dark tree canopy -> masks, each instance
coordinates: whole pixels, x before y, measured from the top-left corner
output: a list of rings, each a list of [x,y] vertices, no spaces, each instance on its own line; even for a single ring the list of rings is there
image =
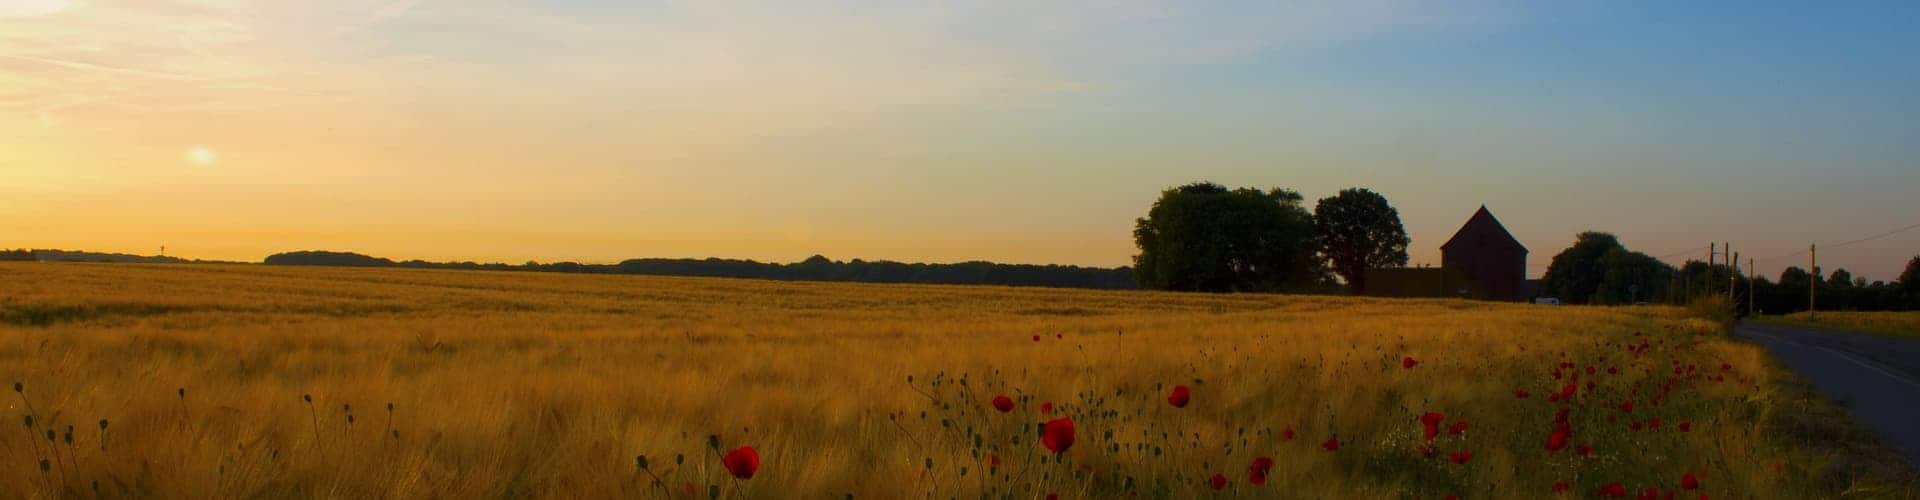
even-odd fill
[[[1602,260],[1610,251],[1623,248],[1616,236],[1606,233],[1590,231],[1578,234],[1575,243],[1555,256],[1542,280],[1542,287],[1545,292],[1567,303],[1576,304],[1588,304],[1605,277],[1605,269]]]
[[[1806,289],[1814,277],[1804,269],[1796,266],[1790,266],[1782,271],[1779,280],[1779,284],[1784,287],[1796,287],[1799,289]]]
[[[1358,293],[1365,290],[1364,278],[1367,269],[1404,266],[1408,260],[1407,248],[1410,241],[1396,209],[1392,207],[1384,196],[1363,188],[1351,188],[1340,191],[1336,196],[1320,199],[1315,207],[1314,222],[1322,250],[1330,261],[1333,271],[1345,279],[1352,291]]]
[[[1146,216],[1136,221],[1135,238],[1141,253],[1135,257],[1135,280],[1144,288],[1213,292],[1305,290],[1324,286],[1330,278],[1323,261],[1319,259],[1312,216],[1302,205],[1303,197],[1296,192],[1277,188],[1265,191],[1249,188],[1231,189],[1215,184],[1202,182],[1165,190]]]
[[[1916,255],[1909,262],[1904,270],[1898,278],[1898,282],[1902,290],[1911,295],[1920,296],[1920,255]]]
[[[1828,286],[1837,287],[1852,287],[1854,284],[1854,279],[1852,273],[1843,268],[1834,271],[1829,277],[1827,281]]]
[[[1616,247],[1607,251],[1600,260],[1602,278],[1590,299],[1595,304],[1629,304],[1666,296],[1675,270],[1670,266],[1647,254],[1627,250],[1623,247]]]

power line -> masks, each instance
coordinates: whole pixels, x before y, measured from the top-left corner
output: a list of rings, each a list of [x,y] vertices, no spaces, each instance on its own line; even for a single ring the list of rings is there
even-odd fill
[[[1707,250],[1711,247],[1698,247],[1694,248],[1675,252],[1665,255],[1654,257],[1659,260],[1691,254],[1703,250]]]
[[[1859,243],[1881,239],[1915,229],[1920,229],[1920,222],[1912,225],[1907,226],[1882,233],[1835,244],[1820,245],[1828,249],[1840,248]],[[1806,254],[1812,249],[1807,249],[1786,254],[1763,258],[1755,259],[1758,261],[1766,261],[1802,255]]]

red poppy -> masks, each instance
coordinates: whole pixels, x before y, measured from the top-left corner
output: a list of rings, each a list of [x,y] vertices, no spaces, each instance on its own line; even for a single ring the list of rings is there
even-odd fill
[[[1637,500],[1660,500],[1661,491],[1656,487],[1650,487],[1640,492],[1636,497]],[[1666,498],[1670,500],[1673,497],[1670,493]]]
[[[755,475],[760,465],[760,459],[755,449],[749,446],[742,446],[731,451],[724,455],[722,459],[723,464],[730,474],[739,479],[750,479]]]
[[[1530,393],[1524,389],[1516,389],[1515,394],[1516,398],[1521,399],[1526,399],[1530,397]]]
[[[1006,395],[999,395],[992,399],[992,406],[997,410],[1003,413],[1011,412],[1015,406],[1014,401]]]
[[[1053,402],[1047,401],[1041,404],[1040,408],[1040,412],[1044,415],[1050,415],[1053,411]]]
[[[1663,421],[1659,418],[1653,418],[1648,421],[1648,425],[1650,429],[1657,430],[1661,428]]]
[[[1473,455],[1471,451],[1467,450],[1461,450],[1450,453],[1448,457],[1451,462],[1458,464],[1465,464],[1472,459]]]
[[[1340,448],[1340,443],[1336,437],[1331,437],[1323,442],[1321,446],[1324,449],[1328,451],[1336,451]]]
[[[1619,371],[1617,367],[1609,367],[1607,371],[1610,374],[1618,374]]]
[[[1228,482],[1228,479],[1223,474],[1217,473],[1210,479],[1209,484],[1212,489],[1217,491],[1224,489]]]
[[[1261,456],[1254,459],[1249,466],[1249,483],[1256,486],[1264,485],[1267,480],[1269,472],[1275,463],[1272,458],[1265,456]]]
[[[1692,425],[1690,421],[1683,421],[1678,424],[1678,429],[1682,432],[1690,432]]]
[[[992,468],[996,467],[1000,463],[999,459],[996,454],[992,453],[988,453],[985,458],[985,462],[988,468]]]
[[[1075,442],[1075,430],[1073,420],[1069,417],[1049,421],[1044,424],[1043,429],[1042,443],[1048,450],[1057,454],[1066,452]]]
[[[1056,493],[1050,493],[1045,497],[1046,499],[1047,500],[1058,500],[1060,496]]]
[[[1424,428],[1424,435],[1425,439],[1430,441],[1438,435],[1439,431],[1439,425],[1445,420],[1445,416],[1438,412],[1427,412],[1420,417],[1420,421]]]
[[[1039,335],[1033,335],[1032,337],[1032,341],[1037,343],[1041,341],[1041,336]]]
[[[1589,445],[1581,445],[1575,448],[1575,454],[1584,457],[1591,457],[1594,452],[1594,448]]]
[[[1168,403],[1175,408],[1183,408],[1187,406],[1190,400],[1190,389],[1185,385],[1178,385],[1173,388],[1167,399]]]
[[[1631,400],[1626,400],[1619,405],[1620,410],[1626,413],[1632,413],[1634,408],[1634,402]]]
[[[1286,427],[1281,433],[1281,437],[1283,441],[1291,441],[1295,437],[1296,433],[1291,427]]]
[[[1598,490],[1597,495],[1601,497],[1625,497],[1627,492],[1623,484],[1616,482],[1603,486]]]
[[[1455,423],[1448,429],[1449,435],[1461,435],[1468,427],[1468,422],[1460,421]]]
[[[1552,486],[1552,491],[1557,494],[1565,493],[1570,490],[1570,484],[1564,481],[1557,481]]]
[[[1063,339],[1065,335],[1061,334],[1056,334],[1056,339]]]
[[[1417,365],[1419,361],[1409,356],[1410,357],[1404,357],[1401,361],[1401,365],[1403,368],[1410,369]]]
[[[1723,363],[1720,367],[1722,371],[1728,371],[1732,369],[1732,365],[1731,364]]]
[[[1690,472],[1683,474],[1681,481],[1681,487],[1686,490],[1693,490],[1699,488],[1699,482],[1696,476]]]
[[[1568,439],[1571,433],[1571,429],[1565,425],[1561,425],[1554,430],[1549,436],[1546,445],[1547,452],[1557,452],[1566,448]]]

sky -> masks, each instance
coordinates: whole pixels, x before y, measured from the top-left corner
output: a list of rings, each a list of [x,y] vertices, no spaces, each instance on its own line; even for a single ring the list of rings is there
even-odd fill
[[[1533,276],[1584,229],[1614,232],[1631,248],[1678,261],[1706,256],[1707,241],[1729,241],[1764,274],[1805,262],[1808,243],[1835,244],[1920,223],[1920,2],[1366,0],[1209,2],[1140,0],[902,1],[0,0],[0,247],[63,248],[254,261],[274,252],[313,249],[354,251],[398,259],[615,262],[632,257],[727,257],[789,262],[810,256],[937,262],[974,260],[1116,266],[1132,260],[1131,228],[1162,189],[1195,181],[1299,190],[1310,200],[1366,186],[1390,198],[1411,232],[1413,264],[1438,263],[1438,247],[1483,203],[1529,248]],[[1920,248],[1920,229],[1820,252],[1822,267],[1889,281]]]

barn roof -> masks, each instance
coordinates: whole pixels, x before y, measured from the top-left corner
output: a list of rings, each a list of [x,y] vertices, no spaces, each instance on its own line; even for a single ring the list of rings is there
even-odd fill
[[[1524,252],[1528,250],[1491,214],[1484,204],[1463,226],[1458,232],[1441,247],[1443,250],[1451,248],[1458,244],[1466,244],[1470,242],[1485,242],[1475,246],[1511,246]]]

